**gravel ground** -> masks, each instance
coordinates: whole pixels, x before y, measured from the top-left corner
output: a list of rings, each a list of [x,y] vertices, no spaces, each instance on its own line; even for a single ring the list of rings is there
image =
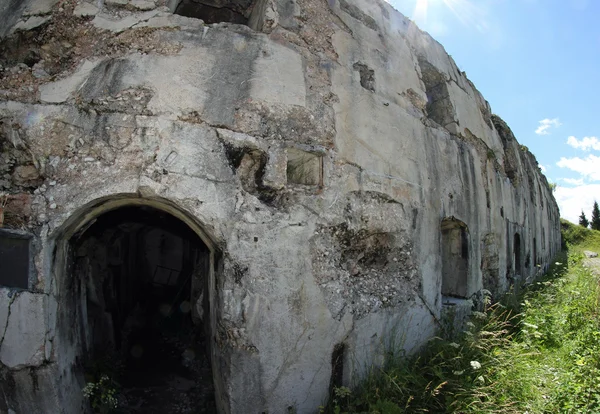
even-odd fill
[[[584,259],[584,265],[595,273],[600,275],[600,257],[590,258],[589,257]]]

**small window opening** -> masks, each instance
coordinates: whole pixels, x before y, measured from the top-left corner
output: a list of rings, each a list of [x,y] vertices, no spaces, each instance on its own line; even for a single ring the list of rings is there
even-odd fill
[[[468,266],[469,262],[469,234],[466,224],[452,217],[442,221],[441,229],[442,235],[442,295],[446,296],[463,298],[467,297]]]
[[[357,62],[353,64],[353,69],[359,73],[360,79],[360,83],[363,88],[370,91],[375,91],[375,71],[363,63]]]
[[[343,385],[344,361],[345,349],[346,347],[344,343],[340,343],[335,345],[332,353],[331,362],[332,370],[330,383],[330,387],[332,390]]]
[[[27,289],[30,270],[30,248],[31,236],[19,232],[1,229],[0,232],[0,286],[22,289]]]
[[[419,58],[419,63],[421,75],[428,101],[426,107],[427,113],[430,118],[441,126],[445,127],[456,122],[456,111],[448,87],[449,82],[445,74],[441,72],[432,64],[423,58]]]
[[[287,151],[287,182],[293,184],[300,184],[316,186],[321,186],[323,178],[323,163],[322,156],[318,154],[308,152],[293,148],[289,148]]]
[[[181,0],[172,6],[174,13],[182,16],[201,19],[208,24],[226,22],[238,24],[248,25],[254,9],[263,9],[259,6],[265,1],[259,0]]]

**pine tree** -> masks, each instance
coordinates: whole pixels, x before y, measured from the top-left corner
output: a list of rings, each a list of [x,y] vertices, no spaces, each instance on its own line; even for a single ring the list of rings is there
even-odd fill
[[[597,202],[595,200],[592,212],[591,221],[591,225],[592,229],[596,230],[600,230],[600,209]]]
[[[579,225],[583,226],[584,228],[588,228],[590,223],[589,222],[585,215],[585,214],[582,209],[582,212],[579,218]]]

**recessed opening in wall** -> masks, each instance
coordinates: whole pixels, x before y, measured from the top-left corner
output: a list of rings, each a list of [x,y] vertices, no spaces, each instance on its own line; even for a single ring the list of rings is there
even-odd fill
[[[545,249],[546,244],[545,229],[546,228],[542,228],[542,249]]]
[[[520,235],[517,233],[515,233],[514,236],[513,251],[514,249],[514,256],[515,274],[519,275],[521,272],[521,246]]]
[[[171,3],[175,3],[171,8],[175,14],[181,15],[187,17],[202,19],[205,23],[210,24],[224,22],[249,25],[253,11],[256,9],[261,9],[260,4],[265,2],[260,0],[172,0]]]
[[[344,343],[340,343],[335,345],[332,353],[331,360],[331,370],[332,368],[330,383],[330,390],[333,391],[337,387],[343,386],[344,365],[345,349],[346,347]]]
[[[469,234],[466,224],[452,217],[443,220],[441,225],[442,273],[442,295],[446,296],[463,298],[467,297],[468,289],[469,249]]]
[[[353,69],[359,73],[360,81],[361,86],[365,89],[374,92],[375,90],[375,71],[363,63],[357,62],[353,64]]]
[[[427,113],[430,118],[441,126],[444,127],[456,122],[456,111],[453,104],[448,87],[449,79],[433,65],[424,58],[419,57],[419,62],[422,78],[426,91],[428,101],[426,107]]]
[[[122,407],[125,412],[164,413],[173,412],[181,413],[214,412],[215,398],[210,359],[210,334],[211,328],[208,283],[211,267],[210,250],[187,224],[163,211],[147,206],[117,208],[100,216],[93,223],[71,239],[72,263],[70,281],[71,294],[76,302],[73,312],[79,323],[80,346],[87,377],[96,379],[108,368],[111,380],[116,380],[122,387],[127,407]]]
[[[12,288],[27,289],[28,285],[30,270],[30,250],[31,236],[27,234],[15,231],[0,229],[0,286]]]
[[[317,186],[321,186],[323,181],[323,157],[319,154],[308,152],[294,148],[287,148],[287,182],[293,184],[300,184]]]

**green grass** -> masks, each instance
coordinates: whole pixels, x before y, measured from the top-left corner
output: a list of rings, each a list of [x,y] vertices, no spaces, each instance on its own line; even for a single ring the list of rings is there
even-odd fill
[[[410,413],[600,413],[600,353],[599,278],[583,266],[581,251],[586,249],[600,252],[600,232],[585,229],[570,223],[563,223],[563,236],[570,250],[558,257],[546,276],[528,287],[519,297],[489,306],[484,313],[476,313],[466,331],[453,341],[442,338],[432,339],[420,354],[409,358],[397,357],[395,350],[390,350],[386,364],[381,368],[374,368],[369,376],[353,390],[343,387],[334,389],[328,405],[323,411],[327,413],[378,413],[385,414]]]
[[[584,250],[592,250],[600,248],[600,231],[593,230],[574,224],[563,219],[561,219],[561,227],[563,238],[570,246],[570,251],[580,252]]]

